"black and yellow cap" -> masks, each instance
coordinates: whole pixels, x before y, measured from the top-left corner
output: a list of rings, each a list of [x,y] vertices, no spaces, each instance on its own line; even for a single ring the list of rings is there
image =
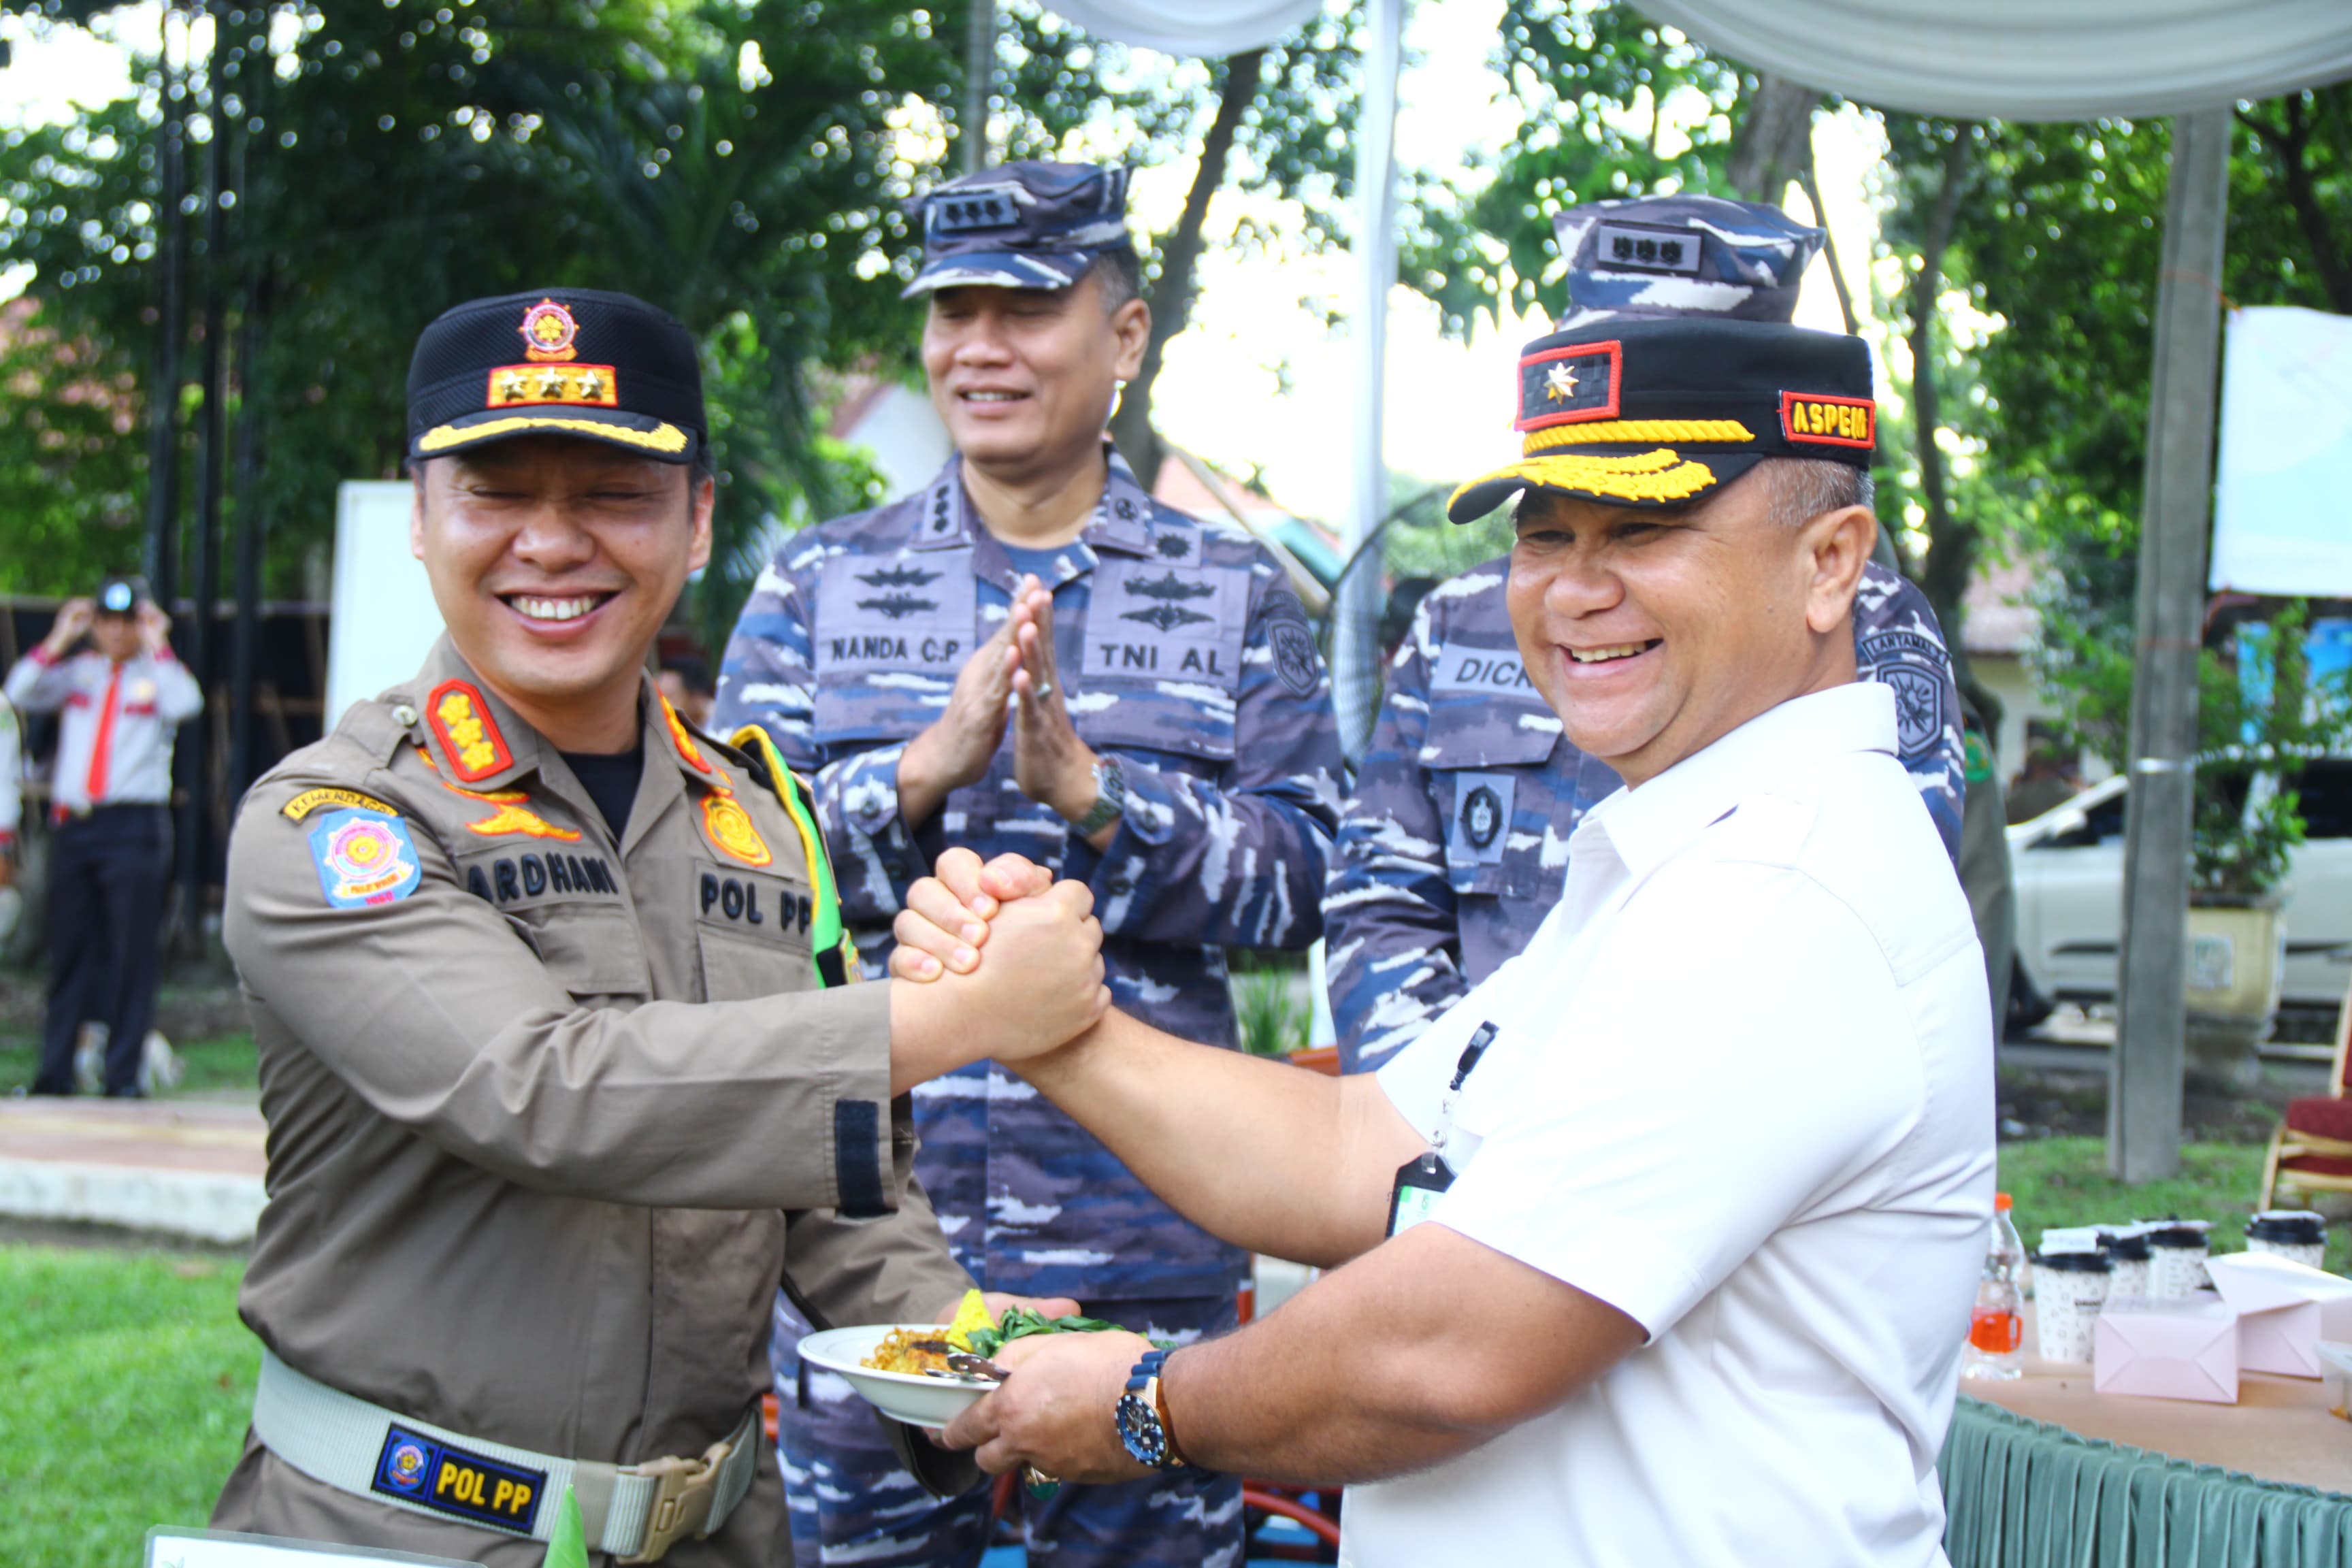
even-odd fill
[[[682,325],[668,314],[629,295],[585,289],[547,289],[473,300],[446,310],[418,339],[408,377],[408,451],[412,460],[444,456],[503,439],[533,435],[570,436],[604,443],[662,462],[691,462],[708,434],[696,344]]]
[[[1869,353],[1858,338],[1769,322],[1697,315],[1608,319],[1548,335],[1526,345],[1517,365],[1515,427],[1523,437],[1520,460],[1461,486],[1448,501],[1448,515],[1456,522],[1471,521],[1528,489],[1548,490],[1613,505],[1661,508],[1686,503],[1736,479],[1769,457],[1828,459],[1868,469],[1875,445],[1876,414]]]

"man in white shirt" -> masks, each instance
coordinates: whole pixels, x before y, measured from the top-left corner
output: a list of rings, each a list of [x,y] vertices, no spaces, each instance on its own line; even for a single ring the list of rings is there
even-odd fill
[[[8,700],[28,711],[61,714],[50,795],[55,823],[47,869],[47,924],[51,970],[42,1060],[32,1092],[62,1095],[74,1092],[74,1042],[83,1021],[108,1024],[104,1087],[110,1097],[137,1097],[143,1043],[152,1020],[158,979],[160,927],[173,846],[168,807],[175,728],[203,706],[199,686],[169,648],[169,620],[136,578],[107,578],[95,599],[73,599],[61,605],[48,636],[9,670],[4,690]],[[92,646],[74,651],[85,635]]]
[[[1683,318],[1574,325],[1529,345],[1518,365],[1523,460],[1455,492],[1457,521],[1522,492],[1507,598],[1525,665],[1572,741],[1626,780],[1573,834],[1565,897],[1530,944],[1373,1077],[1336,1080],[1184,1045],[1113,1014],[1093,1034],[1015,1067],[1183,1214],[1232,1242],[1332,1270],[1256,1325],[1161,1357],[1128,1335],[1065,1335],[1007,1346],[1013,1376],[948,1430],[997,1471],[1023,1463],[1073,1481],[1183,1464],[1349,1487],[1341,1561],[1357,1564],[1937,1564],[1943,1517],[1935,1464],[1948,1422],[1992,1193],[1991,1027],[1982,959],[1951,863],[1899,762],[1894,696],[1856,681],[1850,608],[1875,531],[1866,479],[1875,412],[1860,342],[1761,322]],[[1041,885],[1032,868],[949,858],[900,917],[897,973],[912,979],[988,962],[979,900]]]
[[[13,706],[0,700],[0,951],[5,950],[18,922],[22,896],[13,885],[19,842],[21,809],[21,754],[18,725]]]

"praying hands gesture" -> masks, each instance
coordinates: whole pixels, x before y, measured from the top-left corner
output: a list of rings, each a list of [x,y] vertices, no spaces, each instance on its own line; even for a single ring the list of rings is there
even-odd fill
[[[965,661],[941,717],[907,744],[897,770],[901,815],[909,825],[928,820],[951,791],[983,779],[1002,742],[1009,716],[1013,731],[1015,783],[1023,794],[1076,823],[1096,802],[1095,752],[1076,731],[1059,679],[1055,650],[1052,595],[1033,576],[1024,576],[1002,626]],[[1106,849],[1118,828],[1115,820],[1089,837],[1094,847]]]

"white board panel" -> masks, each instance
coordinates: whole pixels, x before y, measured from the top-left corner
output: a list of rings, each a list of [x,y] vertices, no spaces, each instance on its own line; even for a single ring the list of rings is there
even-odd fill
[[[2325,597],[2352,596],[2352,318],[2293,307],[2249,307],[2230,314],[2221,411],[2215,523],[2209,586],[2253,594]]]
[[[350,705],[414,676],[444,627],[424,566],[409,552],[412,485],[403,481],[346,481],[339,487],[328,658],[325,726],[331,731]]]

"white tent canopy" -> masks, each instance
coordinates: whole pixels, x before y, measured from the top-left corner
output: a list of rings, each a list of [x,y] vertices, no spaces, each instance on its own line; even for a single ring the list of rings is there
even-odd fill
[[[2352,4],[2345,0],[1813,0],[1794,8],[1781,0],[1637,0],[1642,11],[1716,51],[1758,69],[1878,107],[1964,119],[2080,121],[2109,116],[2150,117],[2274,96],[2352,75]]]
[[[1097,37],[1181,56],[1221,57],[1267,46],[1322,12],[1322,0],[1049,0],[1051,9]]]

